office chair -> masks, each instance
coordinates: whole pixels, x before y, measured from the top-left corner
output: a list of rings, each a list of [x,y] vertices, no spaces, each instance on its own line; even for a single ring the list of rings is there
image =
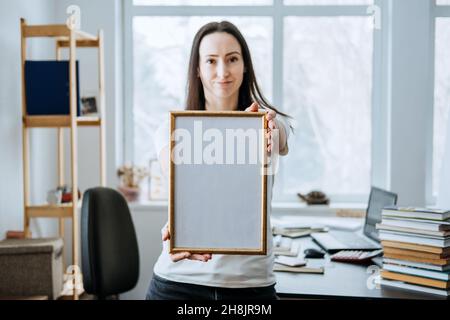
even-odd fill
[[[95,295],[99,299],[117,298],[119,294],[130,290],[135,287],[139,276],[139,255],[136,235],[130,212],[127,203],[122,195],[114,189],[99,187],[87,189],[83,196],[81,215],[81,237],[83,284],[86,292]]]

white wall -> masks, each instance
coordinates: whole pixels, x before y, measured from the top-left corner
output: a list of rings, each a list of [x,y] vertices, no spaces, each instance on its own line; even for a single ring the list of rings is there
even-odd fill
[[[20,18],[24,17],[29,24],[41,24],[55,21],[55,0],[38,0],[34,1],[24,0],[13,1],[1,0],[0,5],[0,73],[0,227],[0,239],[4,237],[7,230],[23,230],[22,141],[21,119],[22,115],[21,96],[21,75]],[[53,168],[57,160],[51,156],[55,141],[52,137],[52,133],[48,129],[40,131],[32,130],[30,137],[30,153],[34,159],[31,165],[30,179],[33,189],[42,191],[52,188],[56,178]],[[43,59],[54,52],[54,48],[48,40],[39,41],[33,40],[27,40],[29,57],[37,59]],[[32,230],[34,236],[44,236],[53,234],[56,224],[43,220],[31,222]],[[45,191],[30,194],[31,201],[35,203],[45,200]]]

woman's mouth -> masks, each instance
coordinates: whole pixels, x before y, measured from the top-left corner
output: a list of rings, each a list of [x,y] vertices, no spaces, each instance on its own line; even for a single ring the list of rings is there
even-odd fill
[[[229,85],[233,82],[231,81],[224,81],[220,82],[217,82],[217,83],[219,86],[224,87]]]

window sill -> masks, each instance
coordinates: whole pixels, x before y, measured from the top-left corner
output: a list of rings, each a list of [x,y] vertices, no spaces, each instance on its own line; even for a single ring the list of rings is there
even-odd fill
[[[328,216],[353,217],[360,217],[364,216],[367,204],[363,203],[333,203],[329,206],[325,205],[320,205],[308,206],[304,203],[294,202],[272,202],[272,214],[277,215],[281,214],[283,215]],[[130,210],[140,212],[144,211],[149,212],[154,212],[167,211],[168,207],[167,200],[138,202],[129,203]]]

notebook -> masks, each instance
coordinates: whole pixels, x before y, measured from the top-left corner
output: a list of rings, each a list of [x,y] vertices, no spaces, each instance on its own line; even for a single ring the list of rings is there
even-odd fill
[[[70,115],[70,102],[69,61],[34,61],[26,60],[24,69],[25,75],[25,91],[26,97],[27,115]],[[76,74],[77,98],[77,116],[80,116],[79,73],[79,65],[76,60]]]

